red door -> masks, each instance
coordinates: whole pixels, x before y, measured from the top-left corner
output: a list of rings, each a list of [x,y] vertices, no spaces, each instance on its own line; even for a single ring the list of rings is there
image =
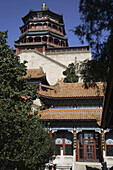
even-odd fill
[[[84,160],[89,161],[97,160],[96,159],[95,154],[95,141],[94,140],[84,139]]]
[[[85,161],[99,161],[100,155],[99,140],[99,134],[94,132],[88,132],[84,131],[84,132],[78,134],[78,141],[77,152],[77,156],[78,160]]]

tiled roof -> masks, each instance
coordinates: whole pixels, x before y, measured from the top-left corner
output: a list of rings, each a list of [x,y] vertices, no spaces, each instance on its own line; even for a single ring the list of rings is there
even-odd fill
[[[51,108],[46,110],[40,111],[39,109],[38,114],[38,116],[42,116],[40,118],[43,120],[94,120],[98,121],[96,122],[101,121],[102,111],[102,109],[51,109]]]
[[[27,78],[31,76],[31,78],[38,78],[42,77],[46,75],[41,67],[38,69],[29,69],[25,72],[28,73],[23,77]]]
[[[87,89],[84,88],[84,83],[69,83],[59,82],[56,87],[52,90],[48,89],[47,91],[41,91],[43,90],[38,91],[38,94],[41,96],[51,98],[59,98],[72,97],[70,98],[77,97],[79,98],[84,97],[102,97],[104,96],[103,89],[103,84],[101,83],[97,83],[97,84],[99,88],[98,90],[95,86],[95,88],[91,88],[91,87]]]

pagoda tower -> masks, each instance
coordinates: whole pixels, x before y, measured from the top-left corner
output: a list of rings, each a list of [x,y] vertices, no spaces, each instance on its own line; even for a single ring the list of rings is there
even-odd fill
[[[66,35],[63,18],[63,15],[57,14],[51,11],[48,8],[47,9],[45,4],[43,4],[42,7],[43,8],[39,11],[30,10],[29,12],[26,16],[22,17],[22,20],[24,24],[20,28],[21,34],[19,37],[19,39],[15,41],[16,53],[17,53],[24,50],[34,50],[38,51],[42,53],[46,51],[44,50],[48,48],[64,47],[68,47],[68,39],[64,36]]]

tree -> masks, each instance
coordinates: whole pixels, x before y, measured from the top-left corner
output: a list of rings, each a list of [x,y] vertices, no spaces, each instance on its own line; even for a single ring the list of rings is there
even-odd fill
[[[28,170],[37,168],[47,162],[51,157],[53,153],[53,142],[49,135],[47,130],[45,130],[43,125],[39,119],[35,114],[31,115],[31,111],[32,99],[36,97],[36,87],[27,85],[24,76],[26,73],[26,69],[25,62],[20,64],[20,59],[18,55],[14,55],[13,50],[8,47],[7,42],[7,32],[0,32],[0,169],[5,170],[9,167]]]
[[[71,83],[78,82],[79,76],[77,75],[77,71],[78,67],[77,69],[78,65],[78,64],[76,60],[75,59],[75,63],[73,63],[69,64],[66,70],[64,72],[63,70],[63,75],[67,77],[64,78],[64,82],[67,83]]]
[[[108,81],[112,75],[108,74],[109,73],[109,69],[113,69],[113,50],[112,46],[113,42],[113,0],[94,0],[90,1],[86,0],[80,0],[79,7],[80,14],[81,18],[81,23],[79,26],[75,27],[74,32],[78,36],[82,43],[84,43],[85,38],[86,39],[90,46],[92,50],[92,56],[93,60],[91,61],[86,61],[82,63],[81,68],[81,74],[84,82],[91,81],[89,82],[104,81]]]

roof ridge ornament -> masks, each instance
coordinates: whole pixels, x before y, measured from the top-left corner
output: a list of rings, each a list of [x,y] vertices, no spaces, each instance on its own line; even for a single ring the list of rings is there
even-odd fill
[[[44,3],[43,2],[42,7],[43,10],[46,9],[46,4]]]

